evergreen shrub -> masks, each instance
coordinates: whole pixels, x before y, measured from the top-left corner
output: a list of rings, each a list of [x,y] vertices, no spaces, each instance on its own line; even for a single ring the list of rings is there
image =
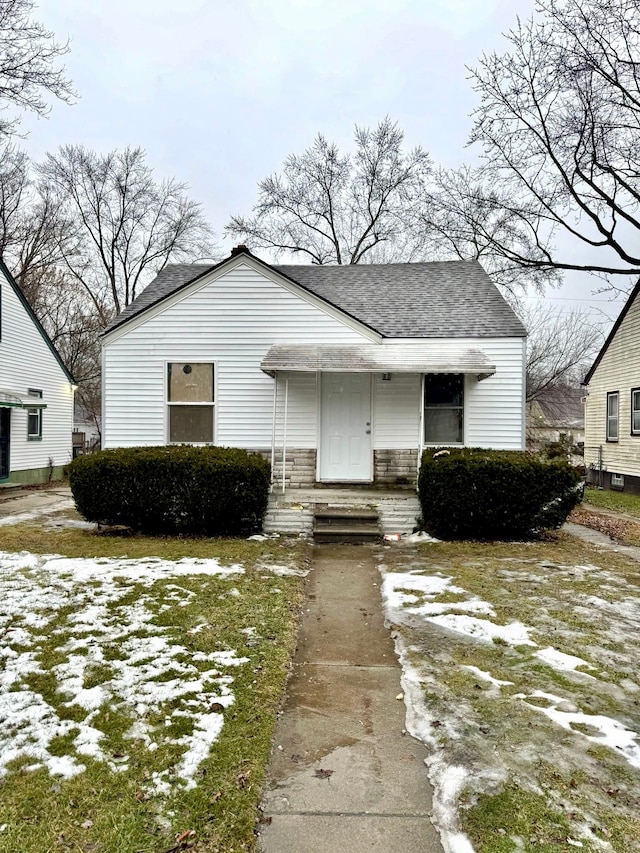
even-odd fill
[[[77,457],[70,465],[69,482],[78,511],[89,521],[113,525],[126,525],[137,531],[149,534],[184,534],[210,536],[244,534],[260,530],[267,506],[270,483],[270,465],[262,456],[238,449],[218,447],[178,446],[122,448],[103,450],[96,453]]]
[[[571,511],[581,500],[583,488],[580,476],[564,459],[547,460],[528,452],[487,450],[479,448],[429,448],[422,456],[418,487],[425,528],[434,536],[444,539],[512,540],[529,538],[541,530],[561,527]]]

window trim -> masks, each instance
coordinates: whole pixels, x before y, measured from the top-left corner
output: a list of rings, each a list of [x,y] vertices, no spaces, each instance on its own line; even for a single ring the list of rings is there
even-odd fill
[[[619,391],[606,392],[605,430],[606,441],[609,443],[616,443],[619,441],[620,423],[620,396]],[[617,401],[617,414],[615,418],[616,422],[616,433],[615,437],[610,437],[610,420],[612,419],[609,414],[609,400],[615,397]]]
[[[188,444],[192,446],[216,446],[218,431],[217,405],[218,395],[218,363],[213,360],[200,361],[195,358],[181,358],[177,357],[164,362],[164,379],[165,387],[164,396],[166,416],[165,433],[167,445],[176,446],[183,444]],[[169,400],[169,367],[174,364],[204,364],[211,365],[213,370],[213,401],[207,401],[185,402]],[[211,407],[213,411],[212,422],[213,434],[212,441],[200,442],[170,441],[170,409],[171,405],[185,407],[194,406],[198,407],[207,406]]]
[[[466,419],[467,377],[465,373],[427,373],[423,374],[422,401],[422,447],[429,447],[448,446],[453,447],[464,447],[466,443]],[[427,423],[427,412],[429,408],[434,409],[447,409],[461,411],[462,415],[462,440],[458,442],[449,441],[444,443],[442,442],[427,441],[426,437]],[[462,386],[462,406],[427,406],[426,401],[427,384],[426,379],[428,375],[437,376],[456,376],[460,377]]]
[[[634,430],[634,413],[635,411],[640,419],[640,386],[635,388],[631,388],[630,395],[630,435],[634,437],[640,437],[640,428]],[[634,409],[634,394],[638,394],[638,408]]]
[[[27,408],[27,441],[42,441],[43,433],[43,424],[42,407],[31,409]],[[43,390],[30,388],[27,391],[27,395],[35,398],[42,399],[43,397]],[[29,431],[29,420],[33,417],[37,417],[38,430],[36,434]]]

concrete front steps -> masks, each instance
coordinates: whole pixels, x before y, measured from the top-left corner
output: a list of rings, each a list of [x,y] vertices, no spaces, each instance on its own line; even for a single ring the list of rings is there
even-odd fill
[[[391,489],[322,487],[303,489],[289,489],[284,493],[276,489],[270,496],[268,508],[264,523],[264,532],[311,536],[314,532],[314,519],[318,512],[329,511],[332,524],[328,525],[326,514],[320,526],[338,529],[341,521],[352,521],[356,513],[376,513],[378,520],[377,538],[386,534],[406,535],[414,531],[421,510],[416,492],[411,489]],[[339,517],[338,512],[348,512],[347,516]],[[373,517],[368,517],[366,523],[373,522]]]
[[[381,534],[379,523],[379,513],[374,509],[363,507],[328,507],[317,508],[314,514],[313,533],[314,542],[321,544],[337,543],[346,544],[361,544],[379,541]]]

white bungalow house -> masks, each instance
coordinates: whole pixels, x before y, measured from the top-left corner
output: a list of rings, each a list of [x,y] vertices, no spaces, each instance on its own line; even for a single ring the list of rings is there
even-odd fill
[[[39,483],[60,478],[72,455],[73,380],[60,357],[4,263],[0,259],[0,484]]]
[[[587,387],[585,410],[585,461],[588,482],[603,487],[640,494],[640,280],[628,299],[584,381]]]
[[[525,329],[477,261],[345,266],[269,265],[238,246],[227,259],[216,265],[170,265],[107,327],[103,339],[103,448],[174,443],[197,443],[233,446],[261,452],[271,459],[275,487],[310,487],[317,483],[380,484],[415,484],[421,449],[437,445],[467,445],[522,450],[525,440],[524,403]]]

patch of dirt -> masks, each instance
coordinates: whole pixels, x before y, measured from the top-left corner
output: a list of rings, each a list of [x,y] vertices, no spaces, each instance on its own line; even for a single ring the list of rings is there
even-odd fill
[[[615,542],[634,545],[640,543],[640,523],[618,517],[613,515],[600,513],[578,507],[570,514],[568,521],[576,523],[591,528],[607,535]]]

